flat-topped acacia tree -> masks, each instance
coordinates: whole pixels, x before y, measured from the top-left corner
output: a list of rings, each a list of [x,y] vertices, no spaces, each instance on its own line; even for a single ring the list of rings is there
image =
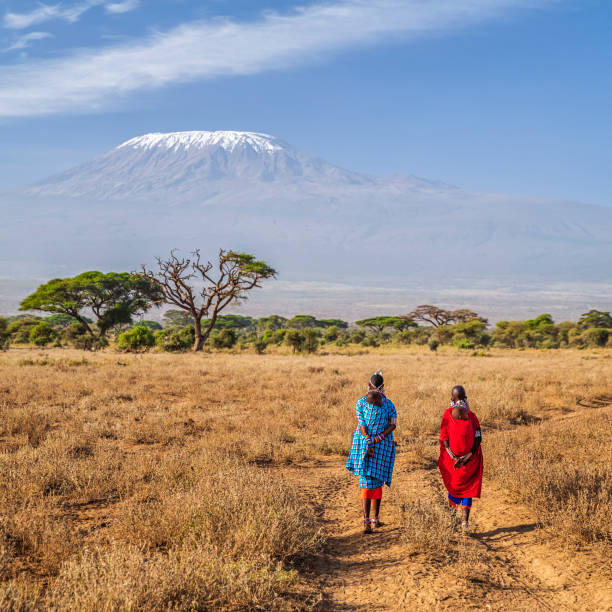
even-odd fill
[[[37,310],[74,317],[89,334],[104,338],[110,329],[116,325],[130,323],[135,315],[144,313],[160,300],[162,296],[157,286],[142,278],[138,278],[127,272],[116,273],[114,272],[104,273],[97,271],[88,271],[71,278],[53,279],[39,286],[37,290],[21,302],[20,310]],[[91,314],[95,319],[95,326],[91,326]]]
[[[151,283],[159,288],[163,295],[162,301],[189,313],[193,321],[195,337],[193,351],[200,351],[214,327],[220,313],[230,304],[246,300],[249,291],[261,286],[261,281],[276,276],[276,271],[261,260],[256,260],[253,255],[220,249],[217,263],[202,261],[199,250],[192,251],[190,258],[181,258],[176,255],[176,250],[172,250],[168,259],[156,258],[158,270],[154,271],[143,265],[140,276],[147,278]]]

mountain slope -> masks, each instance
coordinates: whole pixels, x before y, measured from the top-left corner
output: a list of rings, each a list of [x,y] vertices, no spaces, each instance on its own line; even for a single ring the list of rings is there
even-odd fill
[[[2,200],[7,238],[0,244],[0,276],[22,277],[26,273],[60,274],[94,267],[131,269],[173,248],[202,248],[209,256],[220,246],[247,249],[270,260],[285,279],[337,281],[360,284],[400,283],[415,279],[433,286],[479,282],[512,283],[519,279],[562,281],[607,280],[612,248],[612,209],[532,198],[468,192],[441,183],[411,177],[379,178],[356,173],[312,157],[271,136],[257,133],[224,131],[150,134],[134,138],[92,161],[37,184],[25,194],[15,194]]]

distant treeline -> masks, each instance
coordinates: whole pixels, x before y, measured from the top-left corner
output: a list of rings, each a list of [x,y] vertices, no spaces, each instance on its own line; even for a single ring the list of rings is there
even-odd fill
[[[202,350],[205,346],[217,349],[252,348],[261,353],[273,346],[289,346],[295,352],[315,352],[321,345],[377,347],[384,344],[427,345],[434,351],[441,345],[450,345],[462,349],[478,349],[493,346],[515,348],[612,347],[612,319],[609,312],[590,310],[574,322],[555,323],[548,313],[526,321],[501,321],[491,330],[487,320],[469,309],[450,310],[431,305],[421,305],[405,315],[376,316],[349,323],[340,319],[319,319],[309,313],[287,318],[277,315],[259,318],[221,313],[233,304],[244,302],[252,290],[261,287],[261,283],[277,276],[275,270],[251,254],[220,249],[216,261],[204,261],[197,249],[187,257],[180,257],[173,250],[166,259],[156,258],[156,268],[143,267],[139,273],[87,271],[70,278],[55,278],[41,285],[21,302],[20,309],[26,314],[0,318],[0,348],[7,349],[13,344],[33,344],[39,346],[69,346],[89,350],[103,348],[113,341],[120,350],[139,351],[155,347],[164,351]],[[169,306],[161,321],[143,320],[146,313],[164,304]],[[45,317],[31,315],[33,311],[52,313]]]
[[[375,347],[383,345],[428,345],[432,351],[445,344],[461,349],[483,349],[489,347],[554,349],[568,347],[612,347],[612,317],[609,312],[590,310],[575,322],[567,321],[556,323],[548,313],[523,321],[499,321],[491,328],[486,320],[470,310],[449,311],[425,304],[406,315],[372,317],[350,323],[340,319],[319,319],[312,315],[303,314],[288,318],[276,315],[259,318],[233,314],[218,316],[205,345],[213,349],[253,349],[261,354],[271,347],[289,346],[293,352],[314,352],[323,345],[342,347],[352,345]],[[103,336],[92,334],[81,321],[70,315],[59,314],[43,317],[26,314],[0,318],[0,345],[6,349],[12,344],[33,344],[39,346],[68,346],[91,350],[113,343],[121,350],[135,351],[156,348],[163,351],[178,352],[190,350],[194,342],[194,329],[189,313],[172,309],[165,312],[161,321],[148,320],[112,325]],[[91,328],[95,323],[85,316],[85,323]]]

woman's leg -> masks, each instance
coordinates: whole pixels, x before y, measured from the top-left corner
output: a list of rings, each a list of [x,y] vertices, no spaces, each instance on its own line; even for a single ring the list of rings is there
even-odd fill
[[[362,503],[364,519],[369,519],[370,517],[371,505],[371,500],[367,498],[362,498]]]
[[[373,504],[373,508],[374,518],[377,519],[379,518],[379,514],[381,502],[381,498],[377,499],[372,499]]]
[[[469,520],[470,512],[471,508],[468,506],[463,506],[461,507],[462,513],[462,522],[467,524]]]

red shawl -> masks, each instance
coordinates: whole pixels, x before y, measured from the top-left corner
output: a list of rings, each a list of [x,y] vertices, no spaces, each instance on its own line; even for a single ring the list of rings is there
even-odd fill
[[[465,465],[457,469],[453,468],[455,461],[450,457],[442,443],[443,440],[448,440],[450,448],[457,456],[465,455],[472,450],[476,431],[480,430],[480,425],[478,419],[474,413],[469,410],[467,420],[452,419],[452,409],[448,408],[442,417],[440,440],[440,454],[438,465],[446,488],[451,496],[462,498],[479,498],[481,494],[483,467],[483,458],[481,446]]]

